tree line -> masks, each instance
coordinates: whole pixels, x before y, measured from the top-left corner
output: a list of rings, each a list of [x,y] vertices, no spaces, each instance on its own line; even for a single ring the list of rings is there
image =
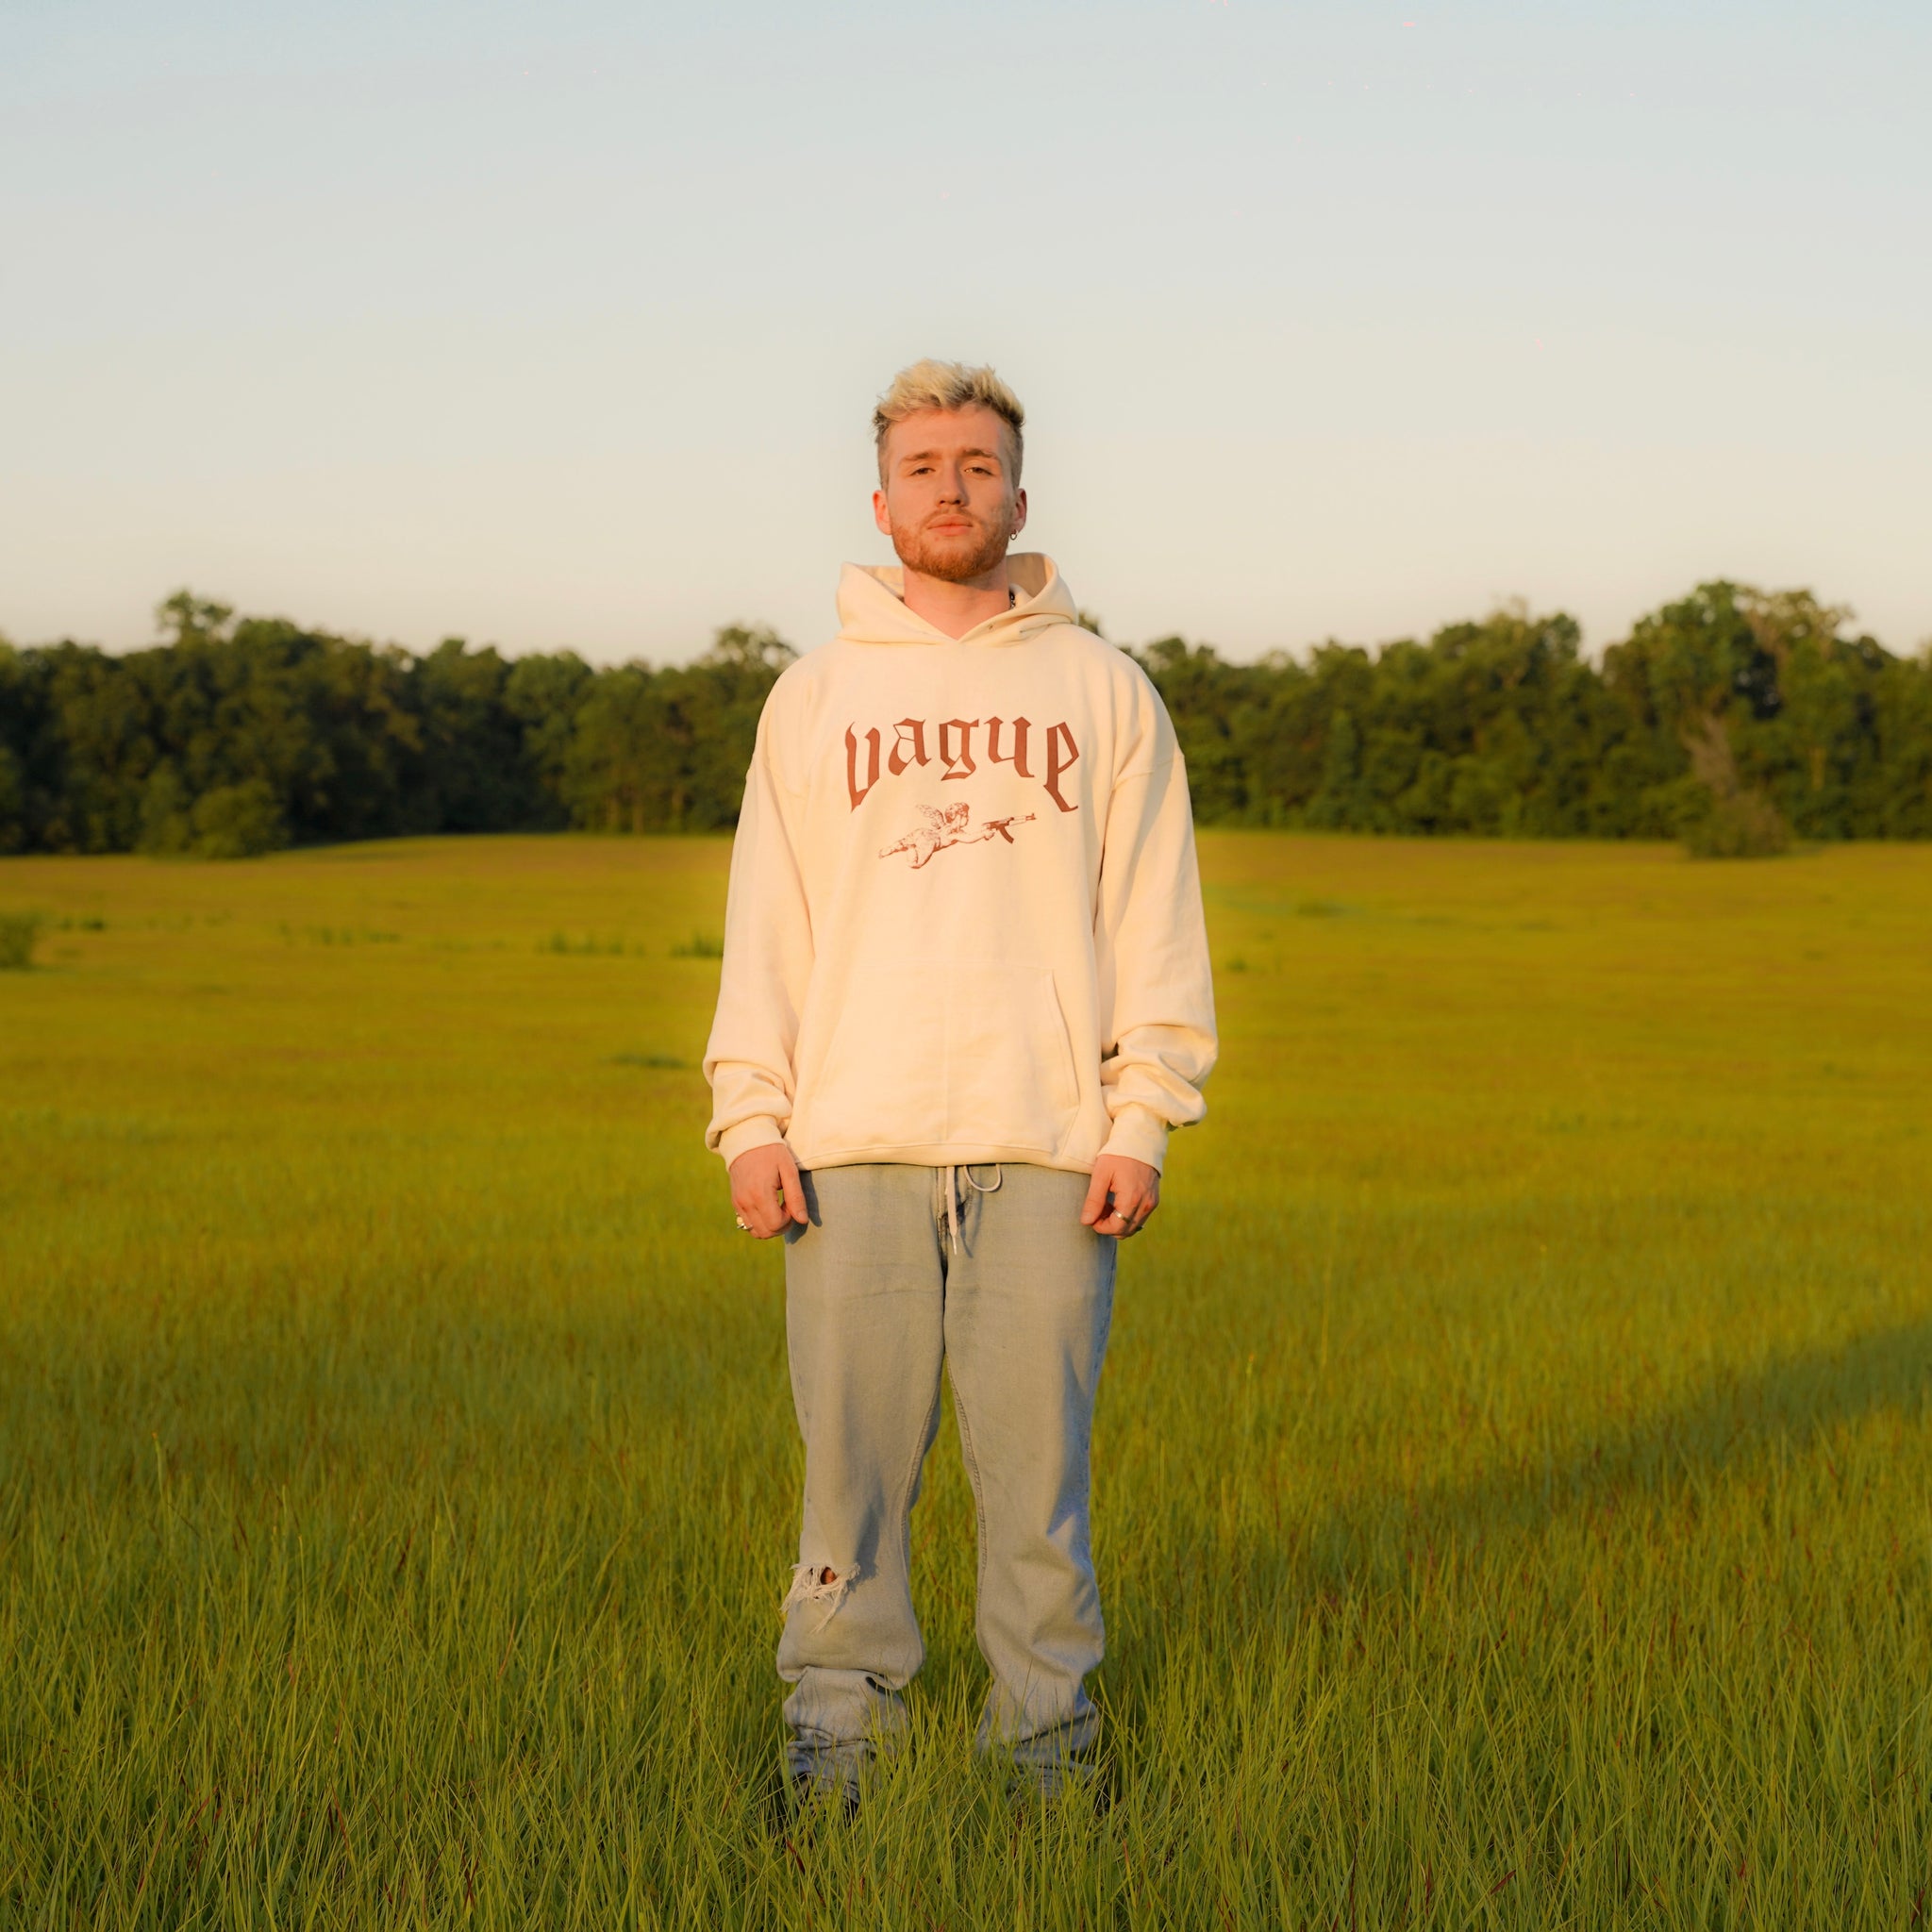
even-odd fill
[[[1200,822],[1418,834],[1685,839],[1699,852],[1753,854],[1802,840],[1932,837],[1932,657],[1895,657],[1812,595],[1710,582],[1645,617],[1592,664],[1573,618],[1511,609],[1372,651],[1340,642],[1240,664],[1172,637],[1137,651],[1174,718]],[[69,641],[20,650],[0,641],[0,851],[141,852],[236,858],[297,843],[437,832],[581,829],[613,832],[714,830],[734,824],[760,706],[792,652],[771,630],[729,626],[690,665],[593,667],[570,651],[508,659],[454,638],[422,656],[233,610],[182,591],[159,607],[164,642],[118,656]]]

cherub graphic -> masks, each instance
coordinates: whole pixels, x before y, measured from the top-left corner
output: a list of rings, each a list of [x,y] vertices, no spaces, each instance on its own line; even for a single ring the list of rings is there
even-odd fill
[[[970,828],[972,810],[970,804],[963,801],[943,808],[923,806],[917,808],[926,824],[879,852],[881,859],[904,852],[910,853],[912,869],[922,869],[940,851],[955,845],[987,841],[997,836],[1010,845],[1014,842],[1011,826],[1034,821],[1036,814],[1014,815],[988,820],[975,828]]]

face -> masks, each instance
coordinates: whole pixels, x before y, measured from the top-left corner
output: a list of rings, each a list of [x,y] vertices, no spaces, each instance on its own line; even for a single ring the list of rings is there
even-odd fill
[[[884,448],[884,486],[873,494],[875,521],[907,568],[952,583],[971,583],[994,572],[1025,520],[1026,498],[1011,480],[1008,426],[992,409],[976,406],[966,409],[919,412],[891,426]]]

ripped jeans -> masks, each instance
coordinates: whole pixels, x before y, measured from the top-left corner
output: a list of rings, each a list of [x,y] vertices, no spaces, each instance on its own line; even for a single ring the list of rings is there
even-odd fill
[[[1089,1539],[1089,1452],[1093,1402],[1111,1315],[1117,1243],[1079,1225],[1087,1175],[1011,1163],[952,1169],[882,1163],[822,1169],[803,1176],[811,1224],[788,1238],[787,1324],[792,1391],[807,1454],[800,1554],[778,1652],[791,1775],[808,1784],[851,1788],[874,1749],[891,1749],[907,1724],[901,1694],[925,1654],[909,1594],[909,1514],[938,1426],[942,1362],[952,1377],[963,1457],[977,1508],[977,1641],[993,1678],[977,1734],[980,1748],[1004,1750],[1054,1784],[1096,1737],[1099,1720],[1082,1682],[1103,1657],[1103,1628]]]

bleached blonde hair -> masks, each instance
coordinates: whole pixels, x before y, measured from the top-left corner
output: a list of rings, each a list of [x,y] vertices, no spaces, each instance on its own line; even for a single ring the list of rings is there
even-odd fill
[[[956,410],[980,405],[992,410],[1004,423],[1010,441],[1010,482],[1017,488],[1023,460],[1024,410],[1017,396],[990,366],[974,366],[926,358],[901,369],[875,406],[873,417],[881,480],[885,481],[885,444],[892,425],[924,410]]]

